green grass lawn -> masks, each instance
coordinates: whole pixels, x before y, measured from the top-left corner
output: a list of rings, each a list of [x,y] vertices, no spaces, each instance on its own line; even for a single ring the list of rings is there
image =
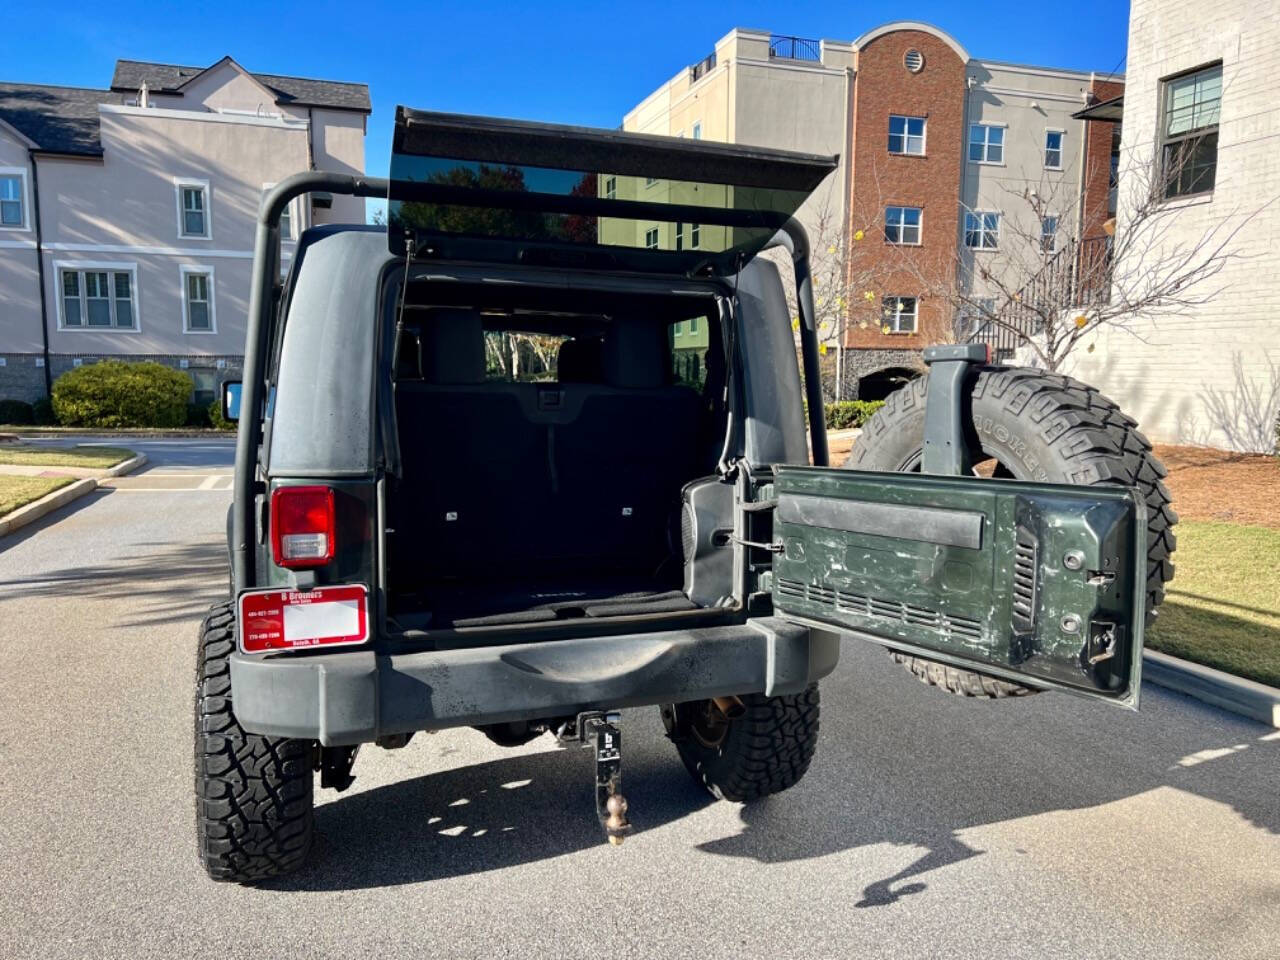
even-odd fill
[[[1154,626],[1147,634],[1148,647],[1280,688],[1280,530],[1251,526],[1182,521],[1177,526],[1176,573]]]
[[[0,475],[0,517],[18,508],[36,500],[74,481],[73,477],[33,477]]]
[[[22,444],[0,445],[0,465],[20,465],[61,466],[95,468],[108,468],[134,456],[132,451],[122,448],[99,446],[78,446],[70,448],[61,448]]]

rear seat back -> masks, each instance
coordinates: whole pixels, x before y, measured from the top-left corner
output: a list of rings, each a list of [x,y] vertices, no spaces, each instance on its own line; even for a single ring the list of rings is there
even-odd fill
[[[397,499],[392,575],[397,583],[442,577],[518,576],[588,566],[594,571],[649,573],[668,555],[667,526],[678,507],[681,485],[707,470],[696,463],[699,399],[690,388],[669,385],[663,325],[617,321],[602,341],[568,341],[562,347],[561,362],[568,357],[568,378],[557,383],[484,382],[484,332],[477,312],[440,310],[421,326],[422,382],[399,381],[395,393],[403,472]]]

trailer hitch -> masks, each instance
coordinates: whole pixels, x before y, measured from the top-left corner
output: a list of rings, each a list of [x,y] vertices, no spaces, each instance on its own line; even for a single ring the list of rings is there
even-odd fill
[[[592,711],[578,714],[572,725],[566,722],[556,732],[557,739],[562,745],[576,742],[595,751],[595,786],[596,812],[610,843],[614,845],[621,844],[631,825],[626,816],[628,804],[621,792],[621,754],[620,713],[614,712]]]

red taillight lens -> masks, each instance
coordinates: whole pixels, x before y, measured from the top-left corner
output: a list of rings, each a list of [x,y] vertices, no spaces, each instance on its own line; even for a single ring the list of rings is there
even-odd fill
[[[331,488],[323,486],[291,486],[276,488],[271,495],[270,511],[273,557],[276,565],[287,568],[304,568],[324,565],[332,560],[335,550],[335,522],[334,495]]]

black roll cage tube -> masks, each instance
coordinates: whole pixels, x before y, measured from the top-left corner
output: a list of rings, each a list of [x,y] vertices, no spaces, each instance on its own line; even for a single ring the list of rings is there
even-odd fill
[[[285,178],[268,191],[261,202],[255,232],[253,270],[249,300],[234,473],[231,557],[235,593],[256,586],[256,571],[251,560],[255,530],[254,499],[257,492],[257,448],[262,441],[262,417],[265,381],[264,366],[273,329],[274,292],[279,274],[279,219],[288,202],[307,193],[321,192],[365,198],[382,197],[440,202],[464,202],[464,198],[451,196],[438,185],[322,172],[304,172]],[[802,225],[793,217],[771,212],[618,201],[592,202],[592,198],[539,196],[536,202],[552,212],[582,213],[601,210],[600,204],[607,203],[608,215],[664,221],[687,220],[725,226],[772,226],[778,231],[768,246],[783,246],[790,252],[794,268],[801,321],[800,338],[813,464],[826,467],[829,459],[819,376],[818,343],[808,259],[810,242]],[[513,196],[499,192],[493,199],[510,204]],[[478,198],[473,190],[465,199],[472,206]]]

